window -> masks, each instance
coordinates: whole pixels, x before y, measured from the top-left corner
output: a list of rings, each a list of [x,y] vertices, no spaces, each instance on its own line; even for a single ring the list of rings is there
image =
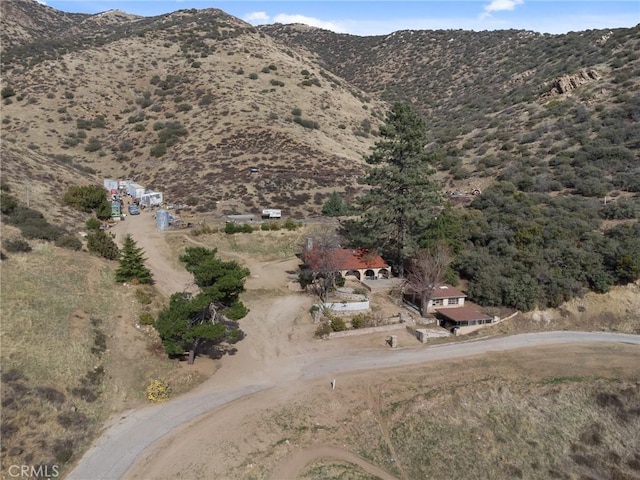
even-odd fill
[[[448,305],[458,305],[459,303],[459,298],[449,298],[448,301]]]
[[[443,306],[444,304],[444,300],[442,299],[433,299],[432,301],[432,305],[435,306]]]

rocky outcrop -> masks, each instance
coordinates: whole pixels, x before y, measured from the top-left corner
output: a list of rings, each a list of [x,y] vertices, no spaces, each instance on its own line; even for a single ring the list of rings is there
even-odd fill
[[[558,78],[553,81],[547,91],[542,94],[541,97],[553,97],[553,96],[566,94],[579,87],[585,84],[599,79],[600,77],[596,70],[583,70],[578,73],[573,75],[566,75]]]

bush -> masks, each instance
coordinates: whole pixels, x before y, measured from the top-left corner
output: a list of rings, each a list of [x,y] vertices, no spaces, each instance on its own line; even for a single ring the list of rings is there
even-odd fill
[[[152,299],[150,295],[143,289],[142,288],[138,288],[135,292],[135,296],[138,302],[143,305],[148,305],[152,303]]]
[[[15,90],[10,86],[6,86],[0,91],[0,95],[2,99],[5,99],[16,95]]]
[[[191,110],[192,109],[192,105],[187,103],[181,103],[176,106],[176,110],[179,112],[187,112]]]
[[[149,384],[146,390],[147,398],[151,401],[155,403],[162,402],[168,400],[170,396],[171,390],[170,386],[165,381],[159,380],[155,380]]]
[[[21,252],[28,252],[32,251],[30,244],[26,241],[22,239],[14,239],[10,240],[3,241],[3,246],[5,250],[12,253]]]
[[[140,314],[139,321],[140,325],[153,325],[155,321],[155,320],[152,314],[148,312],[144,312]]]
[[[82,243],[80,239],[73,235],[62,235],[56,242],[55,245],[59,247],[69,249],[69,250],[80,251],[82,248]]]
[[[225,226],[224,232],[227,234],[244,233],[253,233],[253,227],[248,224],[236,224],[232,222],[227,222]]]
[[[331,318],[330,323],[331,328],[334,332],[338,332],[347,330],[347,326],[345,321],[342,318],[338,317],[333,317],[335,318]]]
[[[97,218],[93,216],[86,220],[85,225],[88,230],[99,230],[101,225],[101,221]]]
[[[326,322],[322,322],[317,328],[315,332],[315,335],[319,337],[325,337],[329,335],[332,331],[331,325],[330,325],[328,321]]]
[[[358,314],[351,318],[351,325],[353,329],[359,329],[367,327],[368,322],[368,318],[363,314]]]
[[[293,219],[289,218],[284,222],[284,228],[290,231],[291,231],[295,230],[301,226],[301,225],[294,221]]]
[[[94,152],[99,150],[103,147],[101,143],[97,138],[93,137],[88,141],[88,142],[86,146],[85,147],[85,151],[88,152]]]
[[[87,243],[89,252],[103,257],[110,260],[116,260],[119,256],[119,250],[113,239],[113,235],[107,233],[102,230],[98,230],[90,233],[87,237]]]
[[[150,155],[157,158],[165,155],[167,150],[166,145],[160,143],[155,145],[150,149]]]
[[[258,74],[256,73],[253,73],[249,74],[248,78],[252,80],[254,80],[258,79]]]

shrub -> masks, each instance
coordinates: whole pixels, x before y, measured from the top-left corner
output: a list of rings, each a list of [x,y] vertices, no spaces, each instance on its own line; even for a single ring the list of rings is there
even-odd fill
[[[367,319],[365,315],[363,314],[358,314],[351,319],[351,325],[353,329],[358,329],[365,328],[367,324]]]
[[[82,243],[80,239],[73,235],[68,234],[62,236],[56,241],[55,245],[59,247],[69,249],[69,250],[80,251],[82,248]]]
[[[99,150],[103,147],[102,146],[101,142],[97,139],[98,138],[92,137],[88,142],[86,146],[85,147],[85,151],[90,152],[94,152]]]
[[[318,129],[320,128],[318,123],[312,120],[308,119],[302,119],[304,118],[298,116],[294,116],[293,121],[298,124],[308,129]]]
[[[168,400],[170,396],[171,390],[170,386],[165,381],[161,380],[155,380],[149,384],[146,390],[147,398],[152,402],[157,403],[162,402]]]
[[[32,249],[29,243],[22,239],[10,239],[12,240],[7,240],[3,242],[3,247],[9,252],[30,252]]]
[[[254,80],[258,79],[258,74],[256,73],[253,73],[249,74],[248,78],[252,80]]]
[[[331,329],[335,332],[338,332],[347,330],[347,326],[345,321],[341,318],[339,317],[335,317],[330,320]]]
[[[296,229],[300,227],[300,224],[299,224],[292,219],[290,218],[288,218],[284,223],[284,228],[290,231],[296,230]]]
[[[331,325],[330,325],[328,321],[326,322],[322,322],[317,328],[315,332],[315,335],[319,337],[325,337],[329,335],[332,331]]]
[[[10,86],[6,86],[0,91],[0,95],[2,99],[5,99],[16,95],[15,90]]]
[[[154,157],[161,157],[166,154],[166,145],[160,143],[155,145],[150,149],[150,155]]]
[[[253,227],[248,224],[236,224],[232,222],[227,222],[225,226],[224,232],[227,234],[244,233],[253,233]]]
[[[181,103],[176,106],[176,110],[179,112],[187,112],[191,110],[192,109],[192,105],[187,103]]]
[[[153,325],[155,321],[155,320],[152,314],[148,312],[143,312],[142,314],[141,312],[139,319],[139,323],[142,325]]]
[[[138,302],[143,305],[148,305],[152,303],[152,299],[150,295],[144,289],[140,288],[138,288],[135,292],[135,296]]]
[[[87,244],[89,252],[103,257],[110,260],[116,260],[119,256],[119,250],[113,239],[114,236],[102,230],[98,230],[90,233],[87,237]]]
[[[301,116],[302,112],[303,111],[299,108],[297,107],[291,110],[293,111],[291,112],[294,117],[297,116]]]
[[[93,216],[86,220],[85,225],[87,229],[92,230],[97,230],[99,229],[101,225],[101,221],[95,217]]]

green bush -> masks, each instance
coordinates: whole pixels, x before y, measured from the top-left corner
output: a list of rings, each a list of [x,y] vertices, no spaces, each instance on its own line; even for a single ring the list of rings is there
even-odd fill
[[[14,89],[10,86],[6,86],[0,91],[0,95],[2,99],[5,99],[10,97],[15,96],[16,93]]]
[[[253,227],[248,224],[236,224],[232,222],[227,222],[225,226],[224,232],[227,234],[244,233],[253,233]]]
[[[135,292],[135,296],[138,302],[142,305],[148,305],[152,303],[152,299],[148,292],[144,290],[146,289],[141,288],[137,288]]]
[[[64,248],[75,251],[80,251],[82,248],[82,241],[73,235],[68,234],[62,236],[56,240],[55,245],[59,247]]]
[[[153,316],[150,312],[143,312],[140,314],[139,321],[140,325],[145,325],[150,326],[154,324],[155,320]]]
[[[88,218],[85,223],[86,228],[90,230],[97,230],[99,229],[101,225],[101,221],[97,218],[93,216],[89,218]]]
[[[160,143],[155,145],[150,149],[150,155],[154,157],[161,157],[165,155],[167,150],[166,145]]]
[[[363,314],[359,314],[352,317],[351,321],[351,325],[353,329],[358,329],[365,328],[367,325],[367,319],[365,315]]]
[[[114,241],[114,236],[102,230],[98,230],[89,233],[87,237],[87,244],[89,252],[93,254],[98,255],[110,260],[116,260],[119,256],[119,250]]]
[[[289,218],[284,222],[284,228],[290,231],[291,231],[295,230],[301,226],[302,225]]]
[[[338,317],[332,317],[330,321],[331,329],[335,332],[346,331],[347,329],[347,325],[345,321],[342,318]]]
[[[249,74],[248,78],[252,80],[254,80],[258,79],[258,74],[256,73],[253,73]]]
[[[9,252],[15,253],[18,252],[30,252],[32,249],[29,243],[22,239],[10,239],[12,240],[7,240],[3,242],[3,248]]]
[[[97,139],[98,138],[92,137],[88,142],[86,146],[85,147],[85,151],[90,152],[94,152],[99,150],[103,147],[102,146],[101,142]]]

